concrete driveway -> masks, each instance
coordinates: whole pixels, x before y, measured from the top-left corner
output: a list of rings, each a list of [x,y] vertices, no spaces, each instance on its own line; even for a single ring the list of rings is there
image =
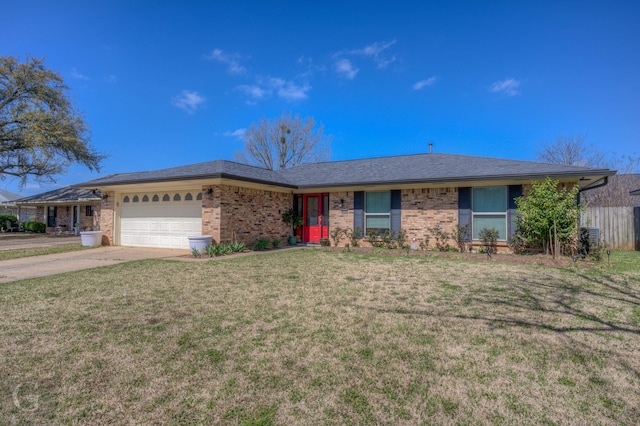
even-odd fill
[[[30,257],[0,261],[0,283],[4,283],[18,280],[52,275],[62,273],[87,269],[138,260],[156,258],[177,259],[190,253],[186,250],[157,249],[110,246],[64,253]]]

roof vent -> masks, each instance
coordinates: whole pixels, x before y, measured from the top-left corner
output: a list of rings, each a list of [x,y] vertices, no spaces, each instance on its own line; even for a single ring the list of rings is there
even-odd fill
[[[433,142],[429,142],[429,153],[432,153],[433,151]]]

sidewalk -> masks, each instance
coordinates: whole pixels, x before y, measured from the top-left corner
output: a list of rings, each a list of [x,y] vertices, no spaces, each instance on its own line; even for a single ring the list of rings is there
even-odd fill
[[[159,258],[170,259],[190,254],[187,250],[158,249],[148,248],[139,248],[115,246],[109,246],[78,251],[14,259],[0,261],[0,283],[4,283],[24,279],[33,278],[75,271],[145,259]],[[2,241],[3,245],[7,241]]]

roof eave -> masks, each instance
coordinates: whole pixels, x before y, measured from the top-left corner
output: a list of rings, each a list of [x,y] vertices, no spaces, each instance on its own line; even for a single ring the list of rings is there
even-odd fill
[[[101,198],[81,198],[77,199],[57,200],[34,200],[21,202],[19,201],[14,204],[18,205],[45,205],[64,204],[68,204],[93,202],[97,202],[101,201]]]
[[[343,182],[336,184],[321,183],[317,184],[299,185],[297,189],[309,189],[335,187],[336,188],[360,186],[404,185],[429,184],[467,182],[475,182],[505,180],[530,180],[543,179],[547,177],[554,178],[578,178],[586,176],[610,176],[615,175],[615,171],[603,169],[601,170],[594,170],[589,173],[580,172],[548,173],[517,174],[501,175],[475,176],[448,177],[444,178],[418,179],[410,179],[390,181],[365,181]]]
[[[133,179],[117,181],[118,182],[108,181],[104,182],[92,181],[80,184],[74,185],[75,187],[86,188],[93,188],[119,186],[138,184],[142,184],[166,182],[172,182],[198,180],[209,179],[226,179],[266,185],[278,186],[288,188],[297,189],[296,185],[285,183],[245,177],[226,173],[218,173],[216,174],[212,174],[194,175],[177,177],[148,179]]]

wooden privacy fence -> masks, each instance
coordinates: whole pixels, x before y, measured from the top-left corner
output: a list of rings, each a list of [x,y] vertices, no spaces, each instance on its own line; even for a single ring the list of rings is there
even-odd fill
[[[587,207],[581,217],[581,227],[598,228],[601,240],[605,242],[607,247],[612,248],[635,249],[640,251],[640,207]]]

